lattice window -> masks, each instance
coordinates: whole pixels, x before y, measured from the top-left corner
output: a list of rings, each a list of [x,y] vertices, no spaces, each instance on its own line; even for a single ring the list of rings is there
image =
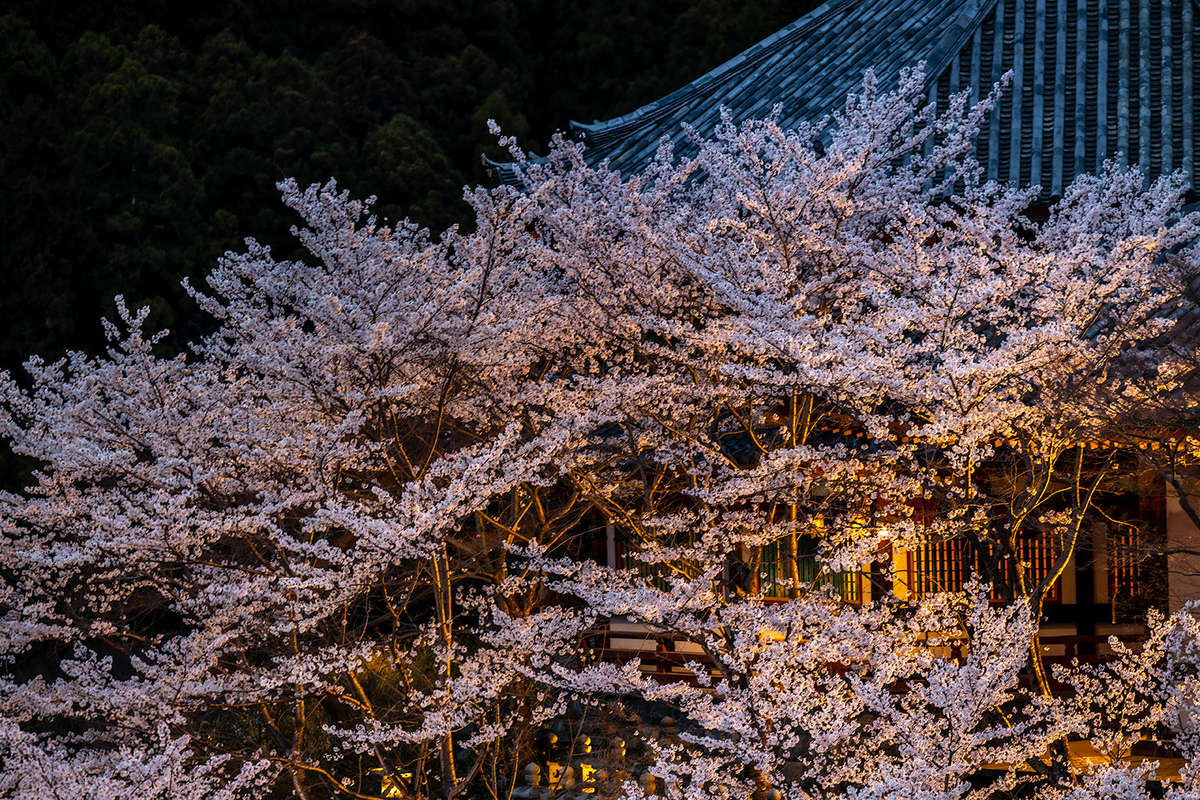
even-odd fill
[[[945,540],[925,543],[908,550],[908,593],[918,598],[939,592],[960,591],[969,577],[975,559],[968,540],[960,537]]]
[[[1052,571],[1061,549],[1058,537],[1023,537],[1017,540],[1017,557],[1026,564],[1026,584],[1031,588],[1042,582]],[[1055,580],[1046,596],[1046,602],[1061,602],[1060,580]],[[1012,582],[1010,575],[1011,564],[1009,560],[1002,560],[1001,568],[1006,580]]]
[[[939,592],[960,591],[973,574],[981,574],[979,554],[972,542],[962,537],[918,544],[908,551],[907,573],[909,594],[918,598]],[[1050,573],[1059,554],[1058,539],[1043,537],[1023,537],[1018,539],[1016,557],[1026,565],[1026,581],[1030,587],[1038,584]],[[1011,558],[1002,558],[999,564],[1002,579],[1011,586],[1013,579],[1013,562]],[[1061,602],[1061,580],[1055,580],[1046,596],[1046,602]],[[1001,592],[993,586],[990,596],[993,601],[1002,600]]]
[[[618,534],[615,544],[616,563],[612,565],[618,569],[634,569],[638,575],[657,588],[665,591],[669,587],[667,579],[693,578],[701,572],[699,562],[691,559],[682,559],[668,563],[664,562],[656,562],[650,563],[634,555],[641,550],[640,542],[628,539]],[[689,536],[686,544],[693,544],[692,540]]]
[[[762,547],[760,555],[760,589],[763,597],[786,598],[791,596],[793,573],[792,561],[794,556],[797,576],[801,585],[832,586],[840,597],[848,603],[861,603],[863,599],[863,574],[857,571],[832,574],[823,572],[817,558],[817,539],[810,535],[796,536],[796,552],[793,556],[790,538],[785,537]]]
[[[1144,594],[1142,547],[1141,531],[1133,525],[1120,525],[1109,532],[1109,585],[1110,595],[1114,600],[1127,599],[1141,599]]]

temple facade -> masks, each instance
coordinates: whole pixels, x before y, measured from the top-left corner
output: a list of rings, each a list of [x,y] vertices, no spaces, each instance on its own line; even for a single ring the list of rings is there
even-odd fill
[[[900,69],[925,64],[927,102],[944,110],[951,95],[966,90],[980,98],[1011,75],[975,146],[986,179],[1040,188],[1040,204],[1051,205],[1077,175],[1096,173],[1110,160],[1122,168],[1140,164],[1149,180],[1181,169],[1194,191],[1196,65],[1193,54],[1197,0],[839,0],[832,0],[722,65],[663,98],[612,120],[572,124],[572,135],[587,145],[586,158],[631,176],[648,168],[664,135],[674,139],[676,156],[693,154],[696,146],[682,134],[685,126],[711,137],[726,108],[732,120],[763,118],[779,110],[779,123],[785,128],[820,119],[838,110],[872,68],[884,89],[895,86]],[[1050,656],[1103,655],[1108,635],[1137,635],[1146,608],[1174,609],[1200,596],[1200,556],[1178,551],[1200,550],[1200,532],[1156,473],[1133,470],[1105,501],[1088,538],[1079,545],[1048,599],[1042,633]],[[897,568],[887,582],[872,574],[836,576],[838,590],[849,603],[867,601],[884,589],[902,598],[961,588],[980,555],[952,539],[892,553]],[[615,658],[641,657],[646,668],[670,673],[687,644],[659,641],[614,619],[597,645]],[[765,577],[753,587],[756,594],[787,596],[784,566],[785,550],[765,548],[752,566]],[[609,524],[595,547],[598,561],[623,565],[621,533]],[[1022,557],[1034,575],[1057,558],[1049,544],[1031,541]],[[816,572],[812,563],[790,573]]]

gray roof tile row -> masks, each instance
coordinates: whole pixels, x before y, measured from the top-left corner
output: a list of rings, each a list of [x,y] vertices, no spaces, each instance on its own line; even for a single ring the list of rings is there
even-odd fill
[[[1195,0],[995,0],[977,22],[971,44],[958,50],[936,79],[938,103],[943,109],[953,89],[952,71],[971,69],[973,90],[977,72],[995,82],[1008,69],[1014,72],[1013,83],[989,122],[988,135],[978,140],[979,156],[989,179],[1041,186],[1043,199],[1059,195],[1076,175],[1096,172],[1107,158],[1115,158],[1122,167],[1139,163],[1148,169],[1148,179],[1182,168],[1191,177],[1194,170],[1194,93],[1196,63],[1193,58]]]

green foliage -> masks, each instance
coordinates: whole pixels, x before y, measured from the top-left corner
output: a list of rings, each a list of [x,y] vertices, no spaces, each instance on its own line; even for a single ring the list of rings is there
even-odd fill
[[[406,209],[414,219],[451,219],[456,212],[463,181],[435,140],[418,122],[404,114],[399,114],[370,133],[364,145],[364,153],[372,175],[377,184],[381,203],[376,210],[386,218],[395,219],[404,215]]]
[[[131,306],[151,305],[151,326],[172,328],[176,344],[204,332],[208,323],[180,290],[181,279],[201,280],[219,256],[252,234],[286,256],[294,252],[289,230],[295,221],[278,202],[276,182],[291,175],[304,184],[334,177],[354,194],[379,196],[378,212],[392,220],[405,216],[436,231],[465,220],[462,186],[488,181],[479,157],[505,158],[486,129],[491,118],[535,153],[571,119],[612,118],[671,91],[816,6],[812,0],[667,0],[655,4],[626,0],[215,0],[140,0],[136,2],[13,0],[0,22],[0,174],[9,190],[0,201],[0,268],[6,280],[0,299],[0,367],[12,369],[33,352],[54,359],[69,348],[97,351],[104,346],[99,317],[113,314],[113,296],[122,292]]]

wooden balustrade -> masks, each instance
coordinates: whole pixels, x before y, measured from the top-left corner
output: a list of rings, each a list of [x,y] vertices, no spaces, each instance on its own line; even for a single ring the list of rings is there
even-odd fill
[[[646,669],[646,675],[660,682],[686,682],[694,685],[698,684],[695,672],[685,667],[690,663],[705,666],[714,663],[707,655],[685,637],[663,632],[628,630],[613,631],[603,628],[586,632],[579,641],[586,661],[622,664],[638,659]],[[1056,635],[1039,637],[1043,651],[1043,661],[1047,666],[1074,662],[1096,664],[1112,661],[1112,654],[1103,652],[1081,653],[1081,645],[1100,650],[1113,638],[1124,644],[1135,645],[1145,639],[1144,635],[1136,634],[1111,635]],[[964,642],[953,642],[942,646],[948,657],[960,663],[966,660]],[[849,668],[846,664],[829,664],[830,672],[840,673]],[[1055,689],[1066,690],[1067,686],[1051,681]],[[1051,654],[1050,649],[1061,646],[1063,652]],[[621,640],[618,645],[613,639]]]

